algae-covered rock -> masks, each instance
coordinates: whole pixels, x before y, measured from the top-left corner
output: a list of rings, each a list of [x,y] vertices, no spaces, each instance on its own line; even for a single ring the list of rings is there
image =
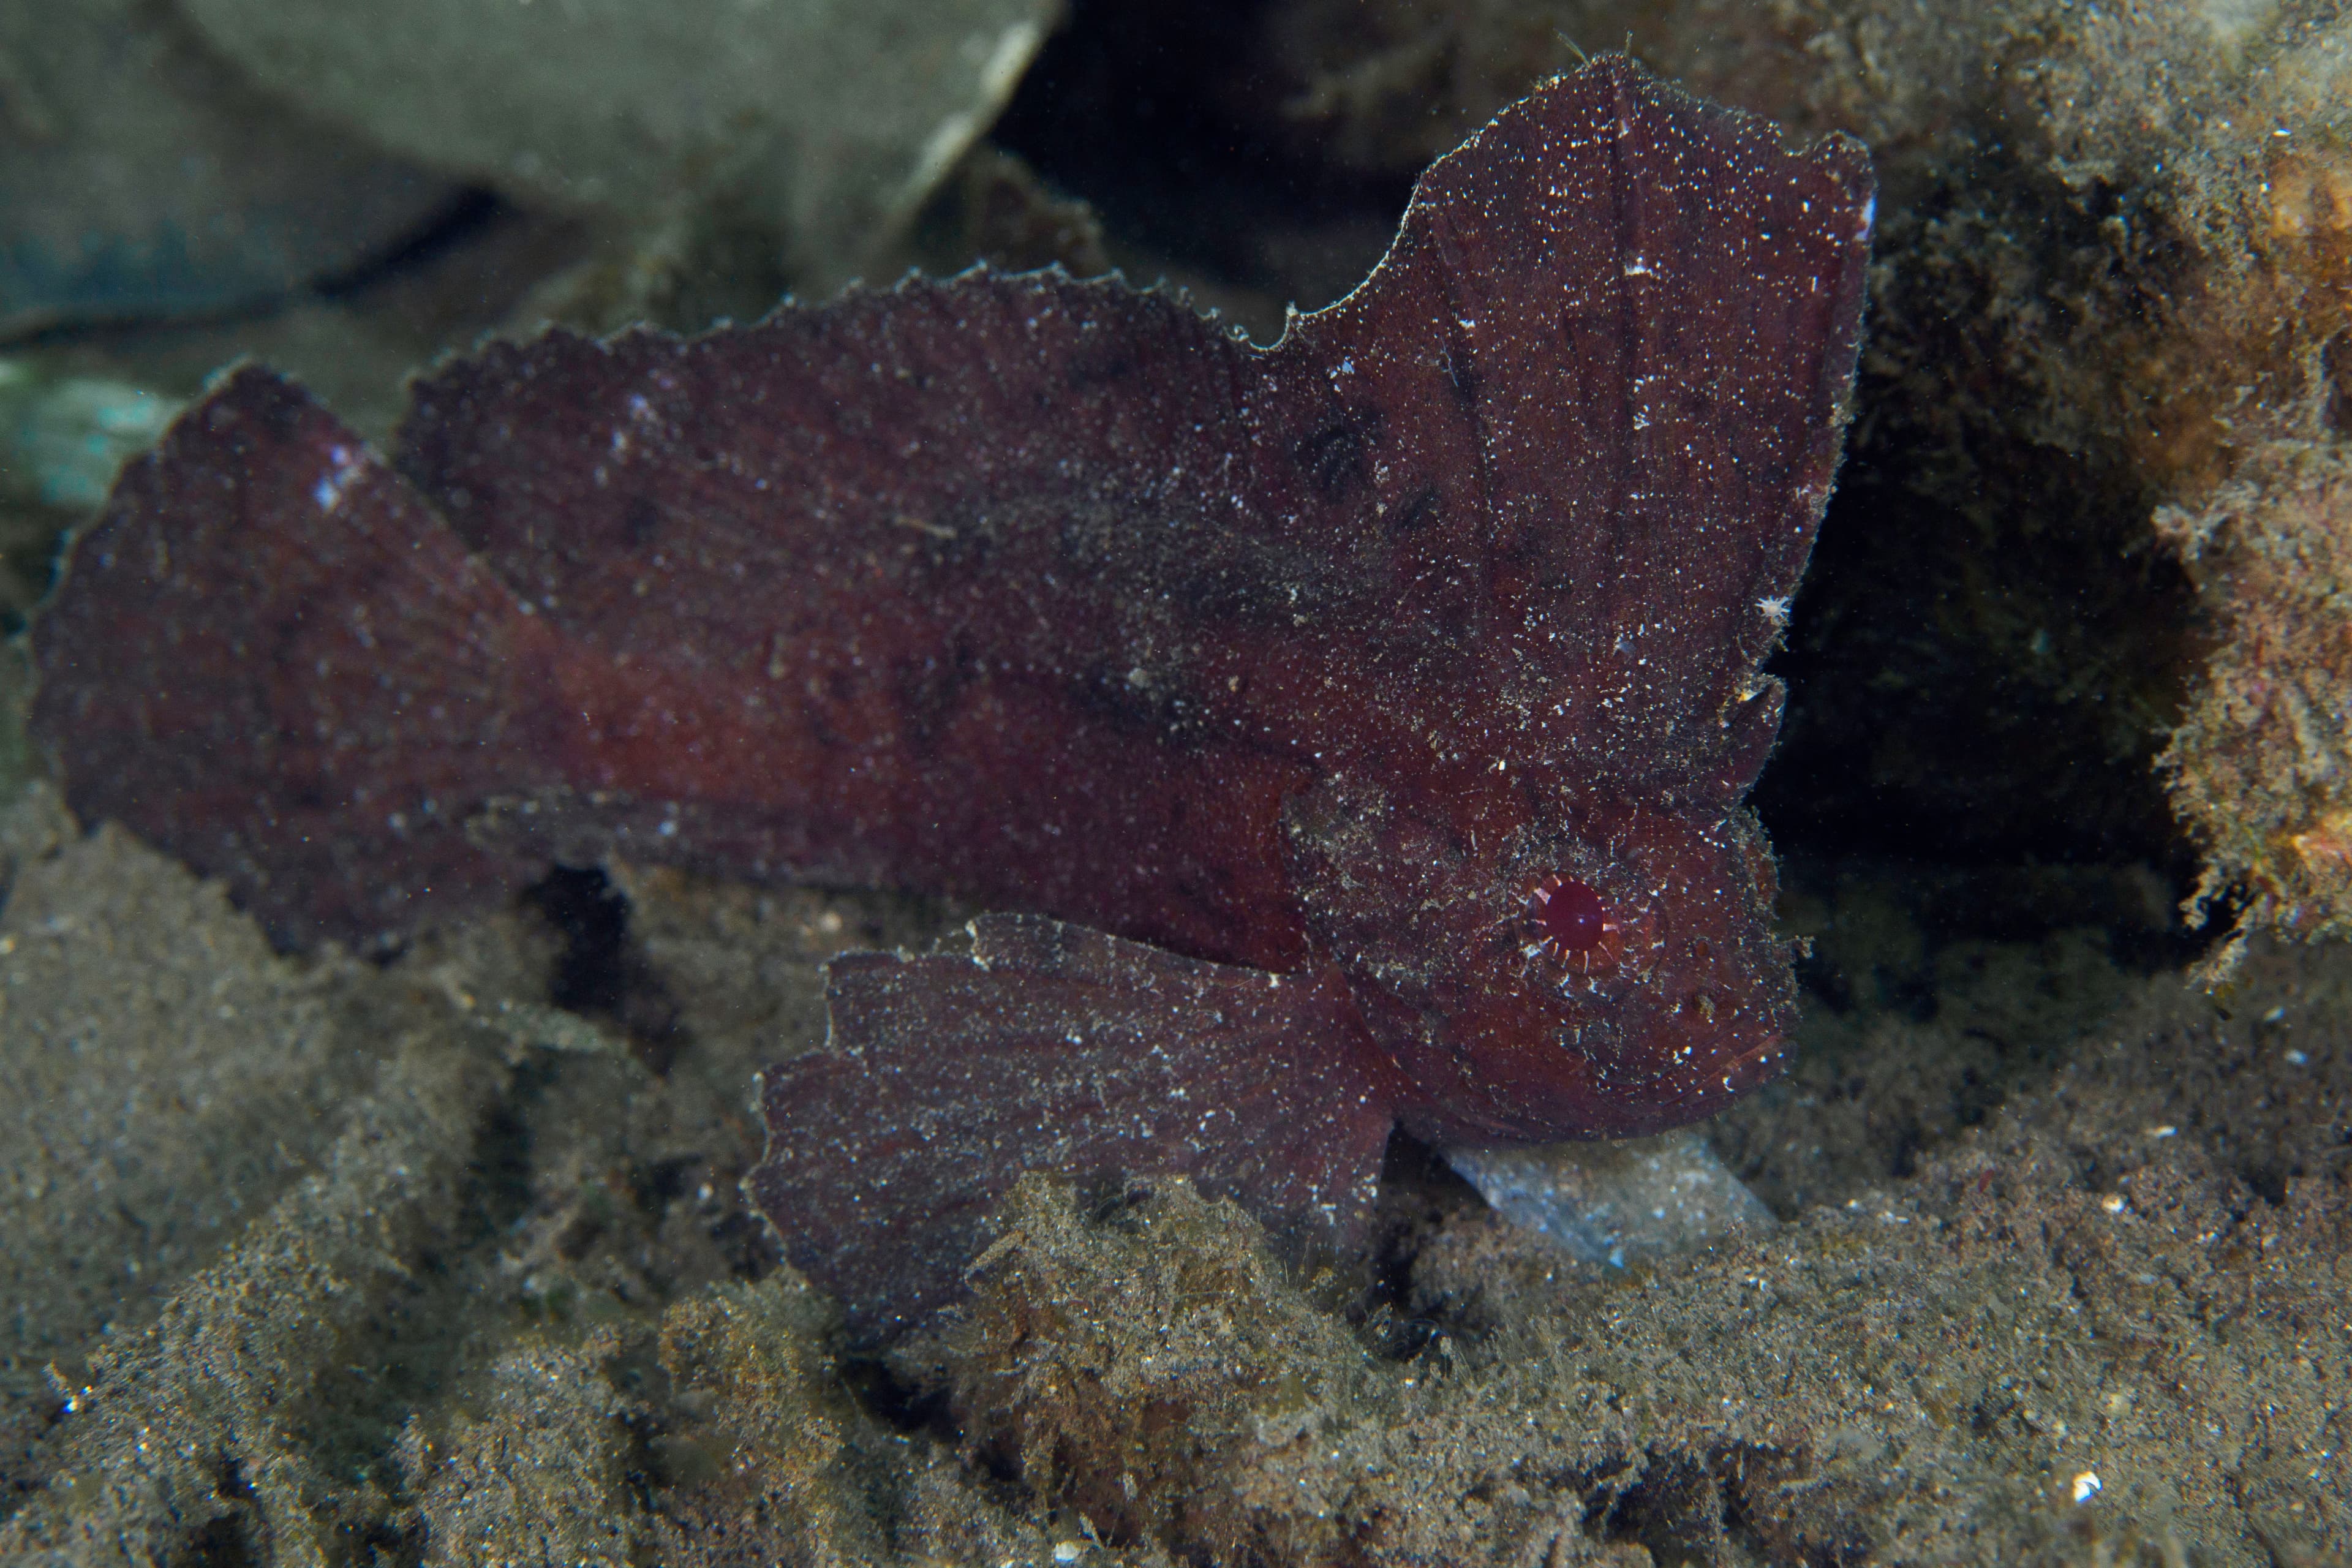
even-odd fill
[[[2352,936],[2352,441],[2273,447],[2245,465],[2198,512],[2169,506],[2158,513],[2158,528],[2188,561],[2219,611],[2217,643],[2165,757],[2176,805],[2200,838],[2210,862],[2205,898],[2240,886],[2248,895],[2238,935],[2214,968],[2234,960],[2247,927],[2270,927],[2307,938]]]
[[[644,1415],[650,1439],[645,1474],[654,1485],[646,1530],[654,1556],[675,1568],[709,1564],[785,1563],[795,1567],[855,1563],[1064,1563],[1055,1548],[1084,1552],[1084,1536],[1013,1508],[940,1446],[892,1429],[853,1397],[837,1355],[836,1310],[794,1275],[782,1271],[754,1286],[719,1288],[671,1309],[659,1327],[658,1368],[667,1384]],[[1094,1552],[1097,1564],[1119,1561]]]
[[[626,1491],[630,1442],[621,1402],[601,1368],[619,1349],[618,1336],[607,1329],[576,1347],[526,1346],[501,1356],[490,1370],[488,1406],[479,1417],[457,1415],[443,1442],[418,1455],[415,1467],[425,1473],[421,1513],[427,1539],[426,1563],[455,1565],[485,1563],[569,1568],[623,1564],[634,1560],[637,1521]]]
[[[1065,1500],[1113,1540],[1149,1539],[1234,1561],[1265,1551],[1307,1522],[1277,1512],[1261,1520],[1233,1495],[1239,1475],[1255,1455],[1317,1441],[1339,1420],[1365,1417],[1381,1383],[1345,1328],[1301,1296],[1270,1250],[1263,1229],[1230,1201],[1204,1199],[1184,1181],[1169,1181],[1106,1212],[1088,1213],[1072,1188],[1032,1173],[1021,1179],[997,1216],[998,1238],[971,1265],[972,1303],[938,1342],[903,1352],[901,1363],[920,1377],[946,1379],[967,1447],[1018,1472],[1039,1493]]]
[[[802,1282],[785,1276],[756,1288],[719,1290],[674,1308],[661,1325],[660,1357],[680,1419],[660,1442],[661,1464],[674,1484],[664,1510],[663,1531],[675,1552],[701,1551],[738,1532],[747,1517],[772,1539],[799,1539],[807,1549],[859,1557],[877,1554],[882,1531],[860,1504],[877,1466],[856,1450],[860,1439],[873,1446],[877,1429],[845,1394],[829,1348],[832,1326],[826,1304]]]

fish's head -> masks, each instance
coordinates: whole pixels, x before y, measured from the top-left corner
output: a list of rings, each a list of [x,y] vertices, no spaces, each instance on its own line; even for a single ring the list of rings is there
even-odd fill
[[[1318,954],[1341,973],[1376,1044],[1411,1086],[1398,1114],[1410,1131],[1442,1144],[1504,1143],[1646,1134],[1702,1118],[1779,1075],[1794,1016],[1792,943],[1772,928],[1776,877],[1763,834],[1747,809],[1727,802],[1606,804],[1478,813],[1424,808],[1376,785],[1336,778],[1293,803],[1286,820],[1286,860]]]

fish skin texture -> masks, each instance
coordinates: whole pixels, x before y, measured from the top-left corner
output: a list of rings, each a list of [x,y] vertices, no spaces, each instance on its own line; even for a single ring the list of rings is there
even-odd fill
[[[1792,152],[1761,121],[1693,100],[1612,57],[1545,85],[1423,174],[1390,254],[1355,293],[1257,350],[1166,295],[1047,273],[909,281],[685,341],[652,331],[494,345],[420,379],[389,462],[268,371],[236,370],[124,477],[36,633],[36,722],[83,818],[117,817],[229,885],[284,943],[379,941],[509,894],[551,864],[658,860],[728,876],[926,889],[995,908],[965,951],[835,963],[833,1041],[763,1079],[771,1152],[751,1183],[797,1262],[879,1331],[951,1293],[971,1218],[1024,1168],[1185,1172],[1299,1237],[1357,1237],[1388,1127],[1469,1145],[1647,1132],[1705,1116],[1777,1072],[1795,1002],[1769,848],[1742,801],[1778,734],[1783,691],[1759,667],[1784,623],[1833,478],[1856,358],[1873,192],[1866,158],[1842,138]],[[1528,900],[1547,877],[1584,883],[1609,914],[1608,940],[1575,952],[1542,942]]]

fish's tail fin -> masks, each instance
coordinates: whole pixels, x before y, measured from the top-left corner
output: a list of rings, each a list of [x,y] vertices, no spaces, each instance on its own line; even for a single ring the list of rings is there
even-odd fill
[[[365,945],[431,916],[480,905],[528,881],[538,869],[519,855],[483,848],[467,838],[464,818],[485,795],[533,784],[543,751],[527,696],[555,650],[555,638],[362,440],[294,384],[256,366],[234,371],[121,477],[99,521],[75,542],[62,583],[35,626],[33,733],[59,761],[68,803],[86,822],[112,817],[228,885],[282,946],[331,937]]]
[[[915,957],[853,952],[831,964],[829,1046],[761,1075],[768,1151],[746,1181],[796,1268],[840,1299],[860,1337],[883,1337],[950,1298],[979,1244],[979,1222],[1024,1173],[1188,1176],[1207,1194],[1233,1197],[1295,1247],[1345,1247],[1361,1238],[1394,1112],[1346,999],[1312,982],[1205,963],[1040,917],[1003,915],[974,921],[971,951]]]

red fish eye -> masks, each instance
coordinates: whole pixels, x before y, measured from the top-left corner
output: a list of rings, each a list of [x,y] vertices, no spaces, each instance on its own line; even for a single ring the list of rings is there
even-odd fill
[[[1601,942],[1607,923],[1605,910],[1597,891],[1582,882],[1550,877],[1538,885],[1530,897],[1530,911],[1540,931],[1562,951],[1575,952],[1587,952]]]

